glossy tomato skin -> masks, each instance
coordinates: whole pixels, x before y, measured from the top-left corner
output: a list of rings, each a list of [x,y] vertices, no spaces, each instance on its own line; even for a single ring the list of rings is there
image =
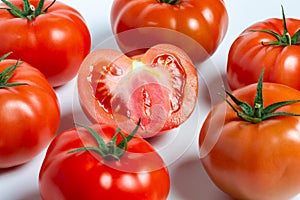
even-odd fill
[[[164,28],[159,31],[158,29],[152,30],[143,29],[133,34],[133,38],[125,36],[123,40],[121,36],[119,43],[125,51],[131,48],[135,45],[142,48],[145,43],[149,43],[149,46],[161,43],[170,43],[178,46],[188,52],[190,57],[195,58],[193,61],[202,62],[215,52],[218,46],[222,41],[227,31],[228,25],[228,16],[226,8],[222,0],[179,0],[177,4],[173,5],[157,0],[114,0],[111,11],[111,23],[113,33],[118,34],[130,30],[148,27]],[[204,52],[195,46],[192,42],[187,39],[181,38],[180,40],[180,35],[172,32],[166,32],[164,29],[172,30],[184,34],[190,38],[197,42],[197,44],[204,48]]]
[[[200,132],[199,143],[201,161],[208,174],[216,185],[222,190],[236,199],[240,199],[281,200],[290,199],[295,196],[300,192],[300,176],[299,172],[300,168],[300,132],[299,128],[300,122],[300,117],[283,116],[271,118],[259,123],[254,124],[241,120],[237,115],[225,102],[222,102],[214,107],[206,119]],[[281,84],[268,83],[264,83],[263,95],[264,97],[265,107],[273,103],[282,101],[300,99],[300,92],[294,89]],[[253,106],[253,101],[256,91],[256,84],[252,84],[234,91],[233,94],[239,99]],[[290,104],[275,111],[290,112],[300,114],[300,103]]]
[[[263,45],[262,42],[265,44],[276,40],[276,38],[270,34],[262,32],[254,32],[250,30],[270,30],[282,35],[283,33],[283,19],[272,18],[254,24],[245,29],[235,40],[230,48],[227,64],[227,76],[229,84],[232,90],[254,83],[256,83],[263,68],[265,68],[264,79],[267,82],[281,83],[300,90],[300,81],[296,75],[300,70],[300,46],[298,45],[281,46],[275,45]],[[292,36],[300,29],[300,20],[287,17],[286,22],[289,35]]]
[[[0,88],[0,111],[1,115],[0,130],[0,168],[6,168],[16,166],[25,163],[33,158],[43,150],[50,142],[58,129],[60,121],[60,113],[59,102],[53,89],[42,73],[27,63],[24,62],[16,68],[13,76],[9,79],[9,83],[25,83],[26,85],[13,86],[13,87]],[[8,59],[0,62],[0,72],[1,72],[8,67],[14,65],[18,61]]]
[[[0,37],[2,41],[0,48],[0,55],[3,55],[8,52],[13,51],[9,58],[20,59],[39,69],[46,77],[53,87],[61,86],[74,78],[77,73],[81,63],[85,56],[89,53],[91,46],[91,37],[87,26],[83,18],[78,11],[67,5],[57,1],[54,5],[51,6],[45,14],[42,14],[35,18],[31,22],[27,19],[20,18],[16,18],[5,9],[0,9]],[[12,2],[19,8],[23,8],[23,0],[17,0]],[[37,8],[38,0],[29,0],[30,4]],[[53,1],[47,0],[45,2],[44,9]],[[2,2],[0,7],[6,7]]]
[[[108,123],[116,127],[120,127],[128,132],[134,128],[137,121],[141,118],[141,126],[139,134],[146,138],[154,136],[158,134],[164,133],[179,126],[187,120],[193,111],[196,104],[198,93],[198,78],[196,69],[189,57],[186,53],[174,45],[164,44],[160,44],[152,47],[145,53],[133,58],[128,57],[121,52],[109,49],[103,49],[94,51],[86,57],[80,68],[77,81],[79,98],[82,107],[85,112],[93,122]],[[117,99],[121,99],[124,104],[120,103]]]
[[[139,137],[134,137],[128,144],[128,151],[118,160],[106,160],[98,154],[94,152],[84,151],[73,153],[67,153],[84,145],[96,145],[93,137],[86,130],[81,128],[77,129],[75,128],[64,132],[60,134],[54,139],[50,145],[40,171],[39,182],[41,196],[43,200],[54,200],[59,199],[63,200],[84,199],[94,200],[105,199],[117,200],[121,198],[125,200],[141,199],[148,200],[157,199],[162,200],[167,198],[169,191],[170,183],[168,170],[165,165],[162,159],[149,143]],[[116,130],[108,125],[102,124],[90,126],[107,142],[112,138]]]

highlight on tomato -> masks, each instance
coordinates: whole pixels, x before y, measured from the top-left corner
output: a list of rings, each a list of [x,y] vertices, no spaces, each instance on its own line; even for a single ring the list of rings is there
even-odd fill
[[[117,200],[121,198],[125,200],[140,199],[158,199],[163,200],[167,199],[170,188],[170,181],[168,169],[165,165],[163,160],[151,145],[144,139],[135,135],[138,130],[139,122],[133,131],[129,134],[113,127],[108,124],[96,124],[88,126],[79,124],[77,128],[70,129],[59,134],[51,143],[48,149],[39,174],[39,183],[40,193],[43,200],[52,200],[63,199],[67,200],[80,199],[87,199],[91,200],[104,199]]]
[[[115,127],[119,127],[127,133],[134,128],[137,122],[141,117],[141,125],[138,134],[146,138],[161,134],[178,127],[188,119],[194,110],[197,101],[198,91],[198,79],[196,69],[189,57],[183,50],[173,45],[167,44],[160,44],[152,47],[143,54],[133,57],[128,57],[119,51],[111,49],[102,49],[96,50],[90,53],[83,62],[80,68],[77,81],[79,99],[81,106],[92,122],[108,123]]]
[[[76,76],[81,63],[85,57],[90,52],[91,44],[91,37],[87,26],[81,14],[73,8],[61,2],[54,0],[15,0],[13,1],[1,0],[0,7],[0,36],[1,40],[0,51],[0,56],[10,51],[15,52],[8,57],[12,59],[20,59],[39,69],[46,77],[52,86],[55,87],[63,85],[72,79]]]
[[[294,88],[300,91],[300,80],[296,74],[300,73],[300,38],[300,20],[293,18],[286,18],[283,7],[282,8],[282,19],[274,18],[270,18],[264,21],[261,21],[249,26],[237,37],[231,46],[228,56],[227,67],[227,77],[230,88],[234,90],[241,87],[254,83],[258,80],[261,70],[265,67],[265,73],[264,80],[267,82],[281,83]]]
[[[223,191],[236,199],[258,199],[262,200],[273,199],[291,199],[300,193],[300,139],[300,91],[282,84],[263,82],[263,73],[262,73],[257,84],[251,84],[236,90],[231,93],[226,90],[227,97],[220,103],[213,108],[205,120],[200,132],[199,141],[200,158],[205,170],[214,183]]]
[[[60,121],[60,109],[58,100],[53,89],[43,74],[37,69],[25,62],[6,58],[10,54],[7,54],[0,58],[0,116],[0,168],[8,168],[23,164],[31,160],[46,148],[56,133],[58,129]]]
[[[228,14],[223,0],[141,0],[114,0],[111,9],[111,24],[112,32],[117,36],[117,41],[122,51],[131,56],[145,51],[152,46],[162,43],[169,43],[177,46],[186,51],[192,59],[194,63],[201,63],[214,53],[224,38],[228,27]]]

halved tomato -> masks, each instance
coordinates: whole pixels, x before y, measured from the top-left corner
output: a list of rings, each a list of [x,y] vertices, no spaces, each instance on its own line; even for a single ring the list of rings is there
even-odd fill
[[[138,120],[141,119],[141,127],[139,133],[142,137],[150,137],[167,131],[177,127],[188,119],[195,107],[198,93],[198,79],[196,69],[191,60],[185,52],[176,46],[167,44],[160,44],[152,47],[144,54],[137,56],[131,58],[116,50],[108,49],[102,49],[91,52],[85,59],[80,68],[78,78],[78,90],[79,98],[82,108],[92,120],[94,122],[105,122],[120,127],[123,131],[128,131],[135,127]]]

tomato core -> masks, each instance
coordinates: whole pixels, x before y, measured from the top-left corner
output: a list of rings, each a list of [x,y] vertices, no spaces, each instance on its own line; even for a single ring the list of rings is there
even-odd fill
[[[197,73],[194,66],[186,53],[175,46],[166,44],[160,44],[152,47],[143,54],[130,57],[118,51],[106,49],[93,52],[80,69],[78,79],[78,87],[79,97],[84,110],[94,122],[108,122],[114,126],[120,128],[126,132],[132,130],[139,119],[141,120],[140,129],[137,134],[143,137],[149,137],[166,132],[177,127],[187,119],[193,111],[198,92],[198,84]]]
[[[169,93],[170,114],[176,112],[180,110],[183,99],[182,95],[184,91],[186,76],[185,72],[180,63],[170,55],[165,55],[160,55],[154,58],[152,64],[148,66],[144,64],[139,60],[133,60],[131,67],[130,72],[124,70],[120,67],[112,63],[105,66],[101,66],[102,70],[91,70],[90,83],[92,88],[94,88],[94,94],[97,101],[100,106],[108,113],[113,113],[112,105],[113,97],[122,91],[114,91],[118,87],[119,81],[123,78],[127,80],[120,84],[132,84],[136,86],[141,85],[149,85],[148,83],[158,82],[156,83],[168,89],[170,94]],[[140,91],[142,97],[143,105],[145,112],[149,114],[149,109],[152,105],[152,102],[149,97],[151,96],[149,91],[144,86]],[[145,79],[140,83],[132,83],[134,76],[138,76],[140,70],[148,72],[150,76],[153,76],[155,80],[149,79],[150,80]],[[169,78],[166,79],[163,74]],[[123,77],[127,76],[127,78]]]

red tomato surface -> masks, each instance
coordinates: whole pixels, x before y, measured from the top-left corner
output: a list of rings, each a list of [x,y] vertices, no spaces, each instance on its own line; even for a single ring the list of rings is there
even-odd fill
[[[0,168],[6,168],[22,164],[30,160],[42,151],[50,142],[58,130],[60,119],[60,112],[58,100],[53,89],[42,73],[27,63],[23,62],[16,69],[14,73],[7,83],[25,83],[26,85],[13,86],[0,88],[0,114],[1,112],[0,121]],[[12,60],[8,59],[0,62],[0,72],[2,72],[8,67],[16,64],[17,60]]]
[[[162,159],[152,146],[142,138],[138,137],[133,137],[128,143],[128,149],[119,160],[108,160],[95,152],[85,150],[80,152],[76,152],[70,153],[69,151],[86,146],[97,146],[95,139],[87,130],[80,127],[81,128],[68,130],[58,135],[52,142],[49,147],[41,168],[39,178],[40,193],[43,200],[68,200],[81,199],[96,200],[100,199],[119,200],[147,199],[152,200],[156,199],[163,200],[167,198],[170,186],[169,173]],[[115,129],[109,125],[101,124],[91,126],[103,139],[106,142],[110,141],[115,133]],[[118,142],[121,137],[117,137],[117,144]]]
[[[283,116],[267,119],[259,123],[253,123],[247,122],[238,117],[235,111],[224,101],[212,109],[205,121],[201,130],[199,138],[201,161],[208,174],[216,185],[222,190],[236,199],[283,200],[290,199],[300,192],[300,172],[300,116]],[[300,92],[294,89],[281,84],[269,83],[264,83],[263,95],[265,107],[273,103],[283,101],[300,99]],[[253,84],[234,91],[232,94],[240,100],[252,105],[256,91],[256,84]],[[300,114],[300,102],[280,107],[276,112],[289,112]]]
[[[6,9],[0,9],[0,36],[1,40],[0,51],[0,56],[10,51],[14,52],[8,58],[20,59],[39,69],[46,77],[53,87],[62,85],[74,78],[77,73],[81,63],[85,56],[89,53],[91,46],[91,38],[88,28],[79,12],[69,6],[57,1],[46,12],[36,17],[31,21],[26,18],[19,18],[15,17],[9,12]],[[23,9],[23,0],[15,0],[11,2],[19,8]],[[30,4],[36,8],[40,0],[29,0]],[[53,1],[47,0],[45,2],[44,9]],[[7,8],[1,1],[0,6],[2,8]]]
[[[78,88],[79,98],[83,109],[93,121],[103,123],[103,122],[120,127],[128,132],[134,128],[137,121],[141,118],[141,128],[139,133],[144,137],[150,137],[177,127],[189,118],[196,104],[198,92],[198,81],[196,69],[187,55],[180,49],[172,45],[162,44],[151,48],[144,54],[138,57],[130,58],[118,51],[109,49],[96,50],[86,57],[80,68],[78,78]]]
[[[299,41],[297,44],[285,45],[265,45],[269,42],[276,41],[276,37],[271,34],[263,32],[254,32],[250,30],[270,30],[282,35],[283,33],[283,19],[272,18],[256,23],[250,26],[239,35],[233,43],[229,52],[227,64],[227,75],[229,84],[232,89],[236,89],[252,83],[256,83],[259,77],[261,70],[265,67],[265,73],[264,80],[267,82],[281,83],[300,90],[300,80],[296,74],[300,74],[300,50]],[[300,20],[297,19],[287,18],[286,23],[289,35],[292,36],[300,29]]]
[[[227,31],[228,25],[228,15],[223,0],[175,0],[171,1],[157,0],[114,0],[111,11],[111,24],[113,33],[118,34],[119,44],[123,50],[127,53],[132,51],[150,47],[156,44],[163,43],[170,43],[176,45],[185,50],[194,61],[201,62],[213,54],[223,39]],[[161,28],[160,30],[156,29],[139,29],[149,27]],[[134,29],[129,34],[119,34]],[[189,37],[187,38],[183,37],[179,32]],[[166,30],[173,30],[173,32]]]

